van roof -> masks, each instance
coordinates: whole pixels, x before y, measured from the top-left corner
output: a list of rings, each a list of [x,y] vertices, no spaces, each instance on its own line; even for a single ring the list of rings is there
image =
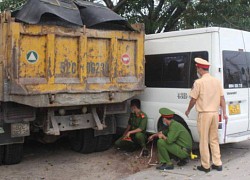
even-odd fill
[[[193,29],[183,30],[167,32],[154,34],[146,35],[146,40],[157,39],[159,39],[169,37],[182,36],[196,34],[210,33],[215,32],[219,32],[220,30],[231,31],[242,31],[240,30],[232,29],[228,28],[216,27],[208,27],[206,28],[201,28]]]

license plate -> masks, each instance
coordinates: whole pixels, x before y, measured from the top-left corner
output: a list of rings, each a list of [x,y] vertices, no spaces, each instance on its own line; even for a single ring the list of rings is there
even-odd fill
[[[15,124],[11,124],[11,137],[18,137],[29,136],[30,134],[30,132],[29,123],[13,123]]]
[[[230,104],[229,107],[229,115],[233,115],[240,114],[240,104]]]

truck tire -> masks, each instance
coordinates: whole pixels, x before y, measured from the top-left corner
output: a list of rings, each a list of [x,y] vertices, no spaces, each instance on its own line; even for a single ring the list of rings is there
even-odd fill
[[[72,149],[77,152],[81,152],[80,151],[82,147],[83,141],[83,130],[76,130],[71,132],[70,131],[69,138],[70,144]]]
[[[22,143],[20,144],[15,144],[5,145],[4,151],[3,162],[4,164],[9,165],[20,163],[22,159],[23,155],[23,145]]]
[[[107,150],[111,147],[113,139],[113,135],[111,134],[107,135],[103,135],[96,137],[98,138],[97,142],[96,151],[99,152]]]
[[[77,130],[70,133],[69,138],[71,147],[74,151],[82,153],[91,153],[95,151],[96,150],[97,138],[98,137],[94,137],[94,130],[92,129],[86,129],[84,130]]]
[[[94,136],[94,130],[92,129],[86,129],[84,130],[83,131],[83,144],[80,152],[86,154],[91,153],[95,151],[96,151],[97,141],[97,137]]]
[[[0,145],[0,165],[4,164],[3,163],[3,159],[4,151],[4,146],[2,145]]]

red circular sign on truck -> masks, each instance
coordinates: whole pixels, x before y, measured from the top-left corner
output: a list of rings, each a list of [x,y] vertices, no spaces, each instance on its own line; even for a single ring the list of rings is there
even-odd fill
[[[127,54],[123,54],[121,58],[122,62],[127,65],[128,64],[130,63],[130,56]]]

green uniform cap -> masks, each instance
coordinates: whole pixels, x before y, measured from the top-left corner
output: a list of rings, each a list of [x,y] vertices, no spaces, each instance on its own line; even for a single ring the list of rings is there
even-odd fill
[[[176,113],[171,110],[167,108],[161,108],[159,111],[160,114],[164,116],[174,115]]]

